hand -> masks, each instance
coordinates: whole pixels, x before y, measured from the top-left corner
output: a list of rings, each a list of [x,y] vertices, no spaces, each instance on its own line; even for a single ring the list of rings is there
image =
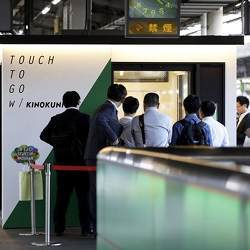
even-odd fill
[[[118,138],[110,145],[115,146],[119,144],[119,139]]]

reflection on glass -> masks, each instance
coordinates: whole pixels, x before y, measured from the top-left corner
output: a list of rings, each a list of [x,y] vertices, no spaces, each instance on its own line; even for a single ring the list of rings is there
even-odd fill
[[[132,18],[176,18],[177,9],[178,5],[177,4],[177,0],[129,0],[129,17]]]
[[[93,0],[89,1],[81,0],[8,0],[12,2],[12,24],[13,34],[19,35],[28,33],[33,35],[83,35],[87,29],[91,30],[104,29],[124,29],[124,0]],[[25,17],[25,13],[29,13],[30,14]],[[90,6],[91,8],[91,16],[90,13]]]
[[[136,115],[138,115],[144,112],[143,107],[143,99],[145,94],[149,92],[154,92],[160,95],[160,105],[159,110],[164,113],[170,116],[174,122],[178,120],[183,118],[185,114],[182,103],[184,99],[189,93],[189,77],[190,73],[186,71],[114,71],[114,83],[122,84],[126,87],[128,92],[128,96],[133,96],[139,99],[140,105]],[[123,112],[121,106],[119,109],[119,117],[123,117]]]

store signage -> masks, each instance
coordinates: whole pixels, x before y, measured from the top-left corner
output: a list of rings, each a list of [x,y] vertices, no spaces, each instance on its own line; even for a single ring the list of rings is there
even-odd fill
[[[15,148],[11,154],[12,159],[18,163],[24,164],[28,164],[30,162],[34,162],[39,158],[39,154],[38,149],[33,146],[22,145],[20,146]]]
[[[179,36],[180,4],[180,0],[126,0],[126,36],[129,37],[175,37]]]

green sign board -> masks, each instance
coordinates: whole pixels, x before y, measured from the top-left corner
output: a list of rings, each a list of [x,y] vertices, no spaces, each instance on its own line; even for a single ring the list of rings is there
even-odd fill
[[[126,0],[126,36],[131,37],[175,37],[179,36],[179,30],[180,8],[180,0]]]

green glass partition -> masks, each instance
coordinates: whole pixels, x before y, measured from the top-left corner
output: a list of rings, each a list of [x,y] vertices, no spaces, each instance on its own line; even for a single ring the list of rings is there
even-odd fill
[[[201,170],[205,176],[196,176],[193,172],[187,179],[182,169],[192,168],[192,163],[185,164],[181,161],[151,161],[149,157],[143,157],[142,162],[138,162],[138,158],[131,158],[131,152],[126,156],[123,151],[123,159],[108,157],[101,155],[98,162],[97,181],[98,225],[98,250],[115,249],[146,250],[162,249],[177,250],[245,250],[250,249],[250,200],[247,194],[242,195],[231,190],[238,190],[234,186],[239,184],[234,177],[243,178],[246,185],[250,179],[247,174],[228,172],[225,169],[219,172],[213,169],[200,166]],[[208,182],[213,173],[217,174],[215,183]],[[217,188],[220,179],[225,184],[225,188]],[[196,182],[196,178],[203,179],[204,185]],[[197,171],[198,166],[193,166]]]

